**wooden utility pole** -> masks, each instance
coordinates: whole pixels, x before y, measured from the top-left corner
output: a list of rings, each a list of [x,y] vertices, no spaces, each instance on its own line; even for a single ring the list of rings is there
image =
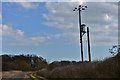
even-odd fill
[[[87,32],[88,44],[88,50],[89,62],[91,62],[91,57],[90,48],[90,44],[89,31],[89,27],[87,27]]]
[[[76,7],[75,8],[73,11],[79,11],[79,23],[80,35],[80,39],[81,51],[81,55],[82,63],[84,61],[83,56],[83,43],[82,38],[85,33],[86,32],[82,30],[85,30],[83,28],[86,26],[82,24],[82,19],[81,21],[82,16],[81,18],[81,12],[87,8],[87,6],[78,5],[80,6]]]
[[[79,9],[79,25],[80,33],[80,37],[81,49],[81,55],[82,63],[84,61],[83,58],[83,48],[82,35],[82,31],[81,24],[82,26],[81,21],[81,11]]]
[[[86,33],[85,28],[85,26],[87,25],[83,24],[82,23],[81,17],[82,19],[81,14],[81,12],[87,8],[87,6],[78,5],[80,6],[76,7],[75,8],[73,11],[79,11],[79,24],[80,34],[79,38],[80,36],[80,40],[81,52],[81,58],[83,63],[84,61],[83,54],[84,56],[83,51],[83,42],[82,38],[85,33]],[[90,40],[89,31],[89,27],[87,27],[87,32],[88,46],[88,50],[89,62],[91,62],[91,57],[90,44]]]

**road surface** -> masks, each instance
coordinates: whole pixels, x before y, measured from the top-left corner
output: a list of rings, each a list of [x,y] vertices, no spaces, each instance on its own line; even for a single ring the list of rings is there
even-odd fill
[[[30,78],[26,75],[29,73],[31,72],[29,72],[17,71],[3,71],[2,74],[2,78]]]
[[[32,80],[46,80],[45,78],[41,77],[41,76],[35,75],[35,72],[32,71],[29,71],[29,72],[23,72],[23,71],[4,71],[2,72],[2,80],[31,80],[32,79]],[[30,76],[28,76],[28,73]],[[29,77],[32,76],[32,78]],[[34,75],[33,75],[34,74]]]

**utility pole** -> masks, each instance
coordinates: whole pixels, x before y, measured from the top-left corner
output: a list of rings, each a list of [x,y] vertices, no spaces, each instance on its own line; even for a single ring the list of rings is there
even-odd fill
[[[81,50],[81,55],[82,63],[84,61],[83,56],[83,45],[82,38],[85,33],[85,24],[82,24],[81,16],[81,12],[87,8],[87,6],[85,6],[79,5],[78,8],[76,6],[75,9],[72,11],[79,11],[79,25],[80,29],[79,27],[80,31],[80,38]]]
[[[89,31],[89,27],[87,27],[87,33],[88,45],[88,50],[89,62],[91,62],[91,58],[90,47],[90,42]]]

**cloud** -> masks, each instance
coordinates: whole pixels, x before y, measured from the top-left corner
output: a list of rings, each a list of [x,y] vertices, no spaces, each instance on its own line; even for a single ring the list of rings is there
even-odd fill
[[[17,4],[18,4],[24,8],[27,9],[33,9],[37,7],[38,6],[31,2],[17,2]]]
[[[79,41],[79,32],[66,32],[60,35],[62,36],[60,37],[64,38],[66,43],[76,44],[77,43],[78,45]]]
[[[5,0],[1,2],[15,2],[22,7],[26,9],[33,9],[37,8],[38,5],[36,5],[32,2],[27,0]],[[36,0],[36,1],[37,1],[38,0]]]
[[[2,22],[2,3],[0,3],[0,25]]]
[[[2,2],[55,2],[59,0],[57,0],[2,0]]]
[[[16,33],[21,36],[25,35],[24,34],[24,31],[20,30],[17,30]]]
[[[1,10],[0,13],[0,22],[1,24],[2,17]]]
[[[2,39],[3,47],[4,45],[15,46],[31,46],[29,45],[34,46],[39,46],[43,44],[50,39],[50,37],[46,35],[47,36],[43,35],[45,36],[35,36],[29,37],[25,35],[25,32],[19,29],[14,29],[11,27],[7,25],[3,24],[3,26],[1,23],[0,30],[0,36]]]
[[[106,3],[102,3],[102,2],[98,4],[98,2],[89,3],[89,2],[87,3],[85,3],[83,4],[89,6],[87,7],[89,8],[82,12],[82,22],[86,24],[86,25],[90,27],[90,31],[91,41],[92,43],[98,45],[98,44],[102,45],[106,45],[113,44],[117,43],[118,39],[117,41],[118,35],[117,36],[118,30],[117,32],[118,28],[118,7],[117,3],[112,3],[108,2]],[[74,7],[77,7],[78,5],[78,3],[71,2],[67,2],[55,3],[48,2],[47,4],[46,2],[46,8],[48,11],[48,13],[44,14],[43,15],[44,19],[45,17],[47,22],[45,24],[47,25],[63,31],[63,33],[61,33],[61,36],[64,36],[65,39],[71,41],[72,44],[74,41],[78,42],[78,38],[74,36],[79,36],[79,33],[76,34],[76,31],[77,33],[79,29],[78,24],[78,12],[73,12]],[[69,36],[70,35],[72,36]]]
[[[42,14],[47,17],[44,17],[48,20],[48,24],[49,26],[53,26],[54,27],[62,30],[71,29],[77,29],[78,28],[77,25],[78,25],[77,20],[77,14],[71,14],[73,13],[72,9],[74,6],[74,4],[76,5],[78,5],[74,3],[72,4],[70,3],[64,4],[66,3],[46,3],[46,7],[49,13],[50,14]]]
[[[79,34],[78,17],[78,12],[73,12],[74,7],[77,7],[79,3],[73,2],[62,2],[58,3],[48,2],[45,4],[47,11],[48,9],[48,13],[44,13],[43,16],[46,20],[45,24],[54,28],[58,29],[62,31],[62,33],[56,34],[49,34],[40,36],[36,36],[30,37],[26,36],[24,31],[17,29],[19,30],[16,30],[11,27],[7,25],[4,25],[3,29],[5,29],[1,32],[3,32],[4,38],[3,36],[4,42],[10,43],[8,44],[13,45],[40,45],[45,43],[52,39],[62,39],[66,42],[78,44],[79,42]],[[89,8],[82,12],[82,22],[85,23],[86,23],[86,25],[90,27],[90,32],[91,40],[92,44],[99,45],[104,45],[113,44],[117,43],[117,39],[118,35],[117,36],[118,30],[118,20],[117,3],[99,3],[98,5],[98,2],[94,3],[90,2],[92,3],[85,3],[83,4],[89,6],[87,7]],[[28,2],[23,2],[20,4],[22,2],[18,2],[20,5],[30,4],[30,5],[33,3]],[[31,8],[33,7],[29,7],[27,8]],[[85,35],[84,38],[86,37]],[[16,40],[14,41],[11,40]],[[26,3],[24,4],[22,3]],[[9,38],[9,42],[8,40]]]
[[[22,1],[27,2],[81,2],[79,1],[86,2],[118,2],[120,0],[99,0],[101,1],[93,0],[1,0],[4,2],[24,2]]]
[[[77,43],[78,45],[79,41],[79,34],[78,36],[79,32],[78,31],[76,32],[66,32],[58,34],[52,35],[51,36],[55,39],[63,39],[64,41],[63,45],[64,43],[67,44],[76,44]]]

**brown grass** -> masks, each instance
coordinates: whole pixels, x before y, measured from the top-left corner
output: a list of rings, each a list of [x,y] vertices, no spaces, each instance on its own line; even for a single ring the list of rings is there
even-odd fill
[[[46,74],[43,75],[47,75],[48,78],[120,78],[120,67],[119,69],[120,65],[120,56],[117,55],[117,56],[103,60],[104,61],[97,61],[89,63],[81,63],[74,65],[70,64],[72,65],[63,66],[54,68],[53,70],[52,70],[48,72],[50,73]]]

